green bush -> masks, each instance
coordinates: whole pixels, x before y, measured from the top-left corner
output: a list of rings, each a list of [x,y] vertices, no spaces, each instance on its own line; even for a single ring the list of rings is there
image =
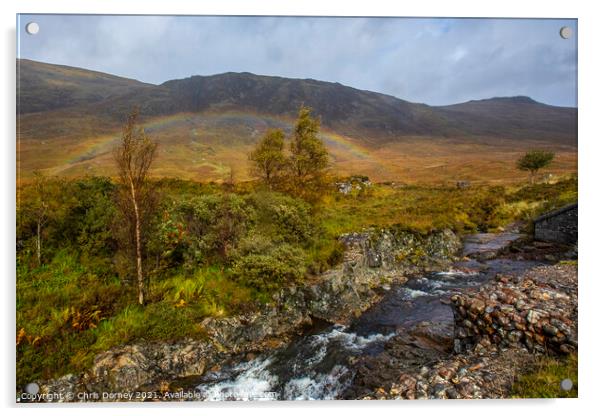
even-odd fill
[[[245,236],[254,223],[254,210],[248,205],[243,197],[235,194],[225,194],[221,195],[206,195],[183,201],[173,201],[171,206],[164,212],[163,219],[160,225],[157,246],[162,247],[160,256],[172,266],[183,263],[192,268],[202,264],[208,264],[215,261],[228,262],[236,248],[239,240]]]
[[[303,277],[305,273],[305,257],[302,250],[288,244],[283,244],[272,248],[267,253],[257,254],[253,253],[245,255],[235,262],[232,270],[232,274],[236,280],[244,284],[255,288],[260,291],[272,291],[278,289],[284,285],[300,281]]]
[[[269,236],[275,240],[282,241],[293,244],[308,244],[315,232],[315,225],[310,212],[310,206],[302,200],[291,197],[286,195],[273,192],[262,192],[253,194],[249,198],[249,203],[254,207],[257,217],[257,222],[254,232]]]

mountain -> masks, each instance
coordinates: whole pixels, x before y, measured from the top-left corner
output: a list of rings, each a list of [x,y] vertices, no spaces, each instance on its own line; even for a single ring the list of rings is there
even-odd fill
[[[289,129],[300,106],[308,104],[321,119],[326,142],[332,152],[335,164],[362,162],[371,166],[368,171],[382,178],[396,177],[400,170],[383,164],[394,163],[386,155],[376,156],[380,152],[408,152],[408,144],[415,144],[416,149],[431,145],[437,147],[436,155],[446,153],[439,147],[446,143],[448,148],[461,144],[470,144],[494,148],[519,149],[536,146],[576,151],[577,109],[551,106],[537,102],[527,97],[503,97],[439,107],[413,103],[388,95],[361,90],[335,83],[306,79],[293,79],[244,73],[227,73],[209,76],[194,76],[155,85],[88,70],[21,59],[17,61],[18,75],[17,111],[21,144],[20,165],[26,173],[36,166],[63,174],[82,174],[82,169],[72,169],[104,160],[119,134],[125,115],[137,105],[147,129],[158,139],[164,150],[162,157],[163,174],[179,174],[177,157],[184,158],[196,166],[205,166],[197,172],[219,179],[229,165],[246,163],[245,153],[268,127]],[[434,152],[423,150],[425,161]]]
[[[425,105],[415,104],[387,95],[356,89],[339,84],[308,79],[290,79],[278,77],[259,76],[248,73],[227,73],[208,77],[195,76],[185,79],[165,82],[162,86],[168,88],[181,104],[181,110],[197,112],[214,108],[233,109],[240,109],[283,116],[294,117],[302,104],[310,106],[321,118],[324,126],[347,135],[361,137],[369,136],[383,137],[401,135],[421,135],[442,134],[446,132],[446,120],[442,119],[433,109]]]
[[[461,130],[472,135],[530,138],[541,138],[547,141],[557,141],[563,143],[576,143],[577,133],[577,108],[557,107],[543,104],[523,95],[515,97],[501,97],[482,100],[475,100],[464,103],[441,107],[437,108],[450,119]]]

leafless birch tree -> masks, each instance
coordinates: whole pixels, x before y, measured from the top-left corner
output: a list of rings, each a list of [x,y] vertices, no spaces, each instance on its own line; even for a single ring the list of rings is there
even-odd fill
[[[129,242],[131,251],[135,260],[139,304],[143,305],[145,301],[145,279],[143,265],[144,241],[144,226],[152,210],[152,200],[149,196],[150,191],[148,181],[149,171],[156,154],[157,144],[150,139],[138,124],[138,111],[134,110],[128,117],[126,125],[123,129],[121,142],[114,152],[114,156],[118,169],[120,189],[118,193],[118,204],[128,224],[130,238]]]

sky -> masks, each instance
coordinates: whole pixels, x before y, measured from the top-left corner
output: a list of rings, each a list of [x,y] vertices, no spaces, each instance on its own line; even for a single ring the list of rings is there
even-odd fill
[[[18,19],[18,42],[17,57],[96,70],[155,84],[192,75],[209,75],[227,72],[245,72],[294,78],[313,78],[392,95],[405,100],[432,105],[444,105],[494,97],[524,95],[546,104],[576,107],[577,100],[577,21],[573,19],[479,19],[282,17],[41,15],[20,15]],[[28,22],[38,22],[40,30],[36,35],[26,34],[25,27]],[[562,26],[570,27],[574,35],[565,40],[558,34]]]

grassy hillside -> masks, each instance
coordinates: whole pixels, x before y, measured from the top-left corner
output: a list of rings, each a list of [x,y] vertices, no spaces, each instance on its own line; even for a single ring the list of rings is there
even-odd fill
[[[158,86],[82,69],[19,60],[18,155],[19,179],[28,179],[34,170],[69,176],[112,174],[111,149],[118,138],[126,115],[135,106],[140,106],[142,119],[149,134],[160,143],[156,175],[220,181],[229,176],[232,168],[238,180],[248,179],[247,153],[250,148],[269,127],[289,129],[301,102],[311,106],[322,121],[324,139],[331,155],[333,172],[342,175],[361,173],[379,181],[446,183],[458,180],[512,182],[525,176],[514,168],[514,162],[520,153],[533,148],[541,148],[557,152],[558,156],[548,172],[559,174],[576,172],[576,109],[547,106],[523,97],[499,98],[444,107],[435,107],[407,102],[390,96],[355,89],[335,83],[231,73],[169,81]]]
[[[544,138],[550,142],[561,142],[568,145],[577,146],[577,108],[570,108],[549,106],[535,101],[528,97],[504,97],[482,100],[476,100],[450,106],[440,107],[443,112],[455,120],[462,129],[475,135],[493,137],[499,132],[503,132],[509,137],[529,139],[530,138]]]
[[[368,145],[360,140],[325,129],[322,135],[331,156],[332,171],[338,175],[364,174],[376,181],[447,183],[463,180],[498,183],[519,182],[527,176],[515,168],[515,162],[522,153],[533,148],[549,149],[557,153],[556,161],[544,172],[558,175],[577,171],[577,149],[568,145],[551,144],[534,141],[504,140],[492,138],[476,138],[472,139],[412,136],[404,137],[393,143]],[[182,113],[170,116],[147,119],[144,127],[148,134],[159,143],[158,157],[154,172],[155,176],[176,177],[207,181],[221,181],[228,178],[232,168],[236,180],[250,180],[247,158],[250,149],[268,128],[278,127],[290,131],[294,119],[239,112],[207,112],[203,113]],[[37,137],[21,140],[17,149],[21,178],[27,180],[35,170],[42,170],[51,175],[77,176],[115,174],[111,151],[120,138],[120,126],[118,122],[106,123],[93,114],[83,119],[74,117],[63,111],[49,114],[30,114],[21,133]],[[81,136],[63,129],[70,124],[76,124]]]

